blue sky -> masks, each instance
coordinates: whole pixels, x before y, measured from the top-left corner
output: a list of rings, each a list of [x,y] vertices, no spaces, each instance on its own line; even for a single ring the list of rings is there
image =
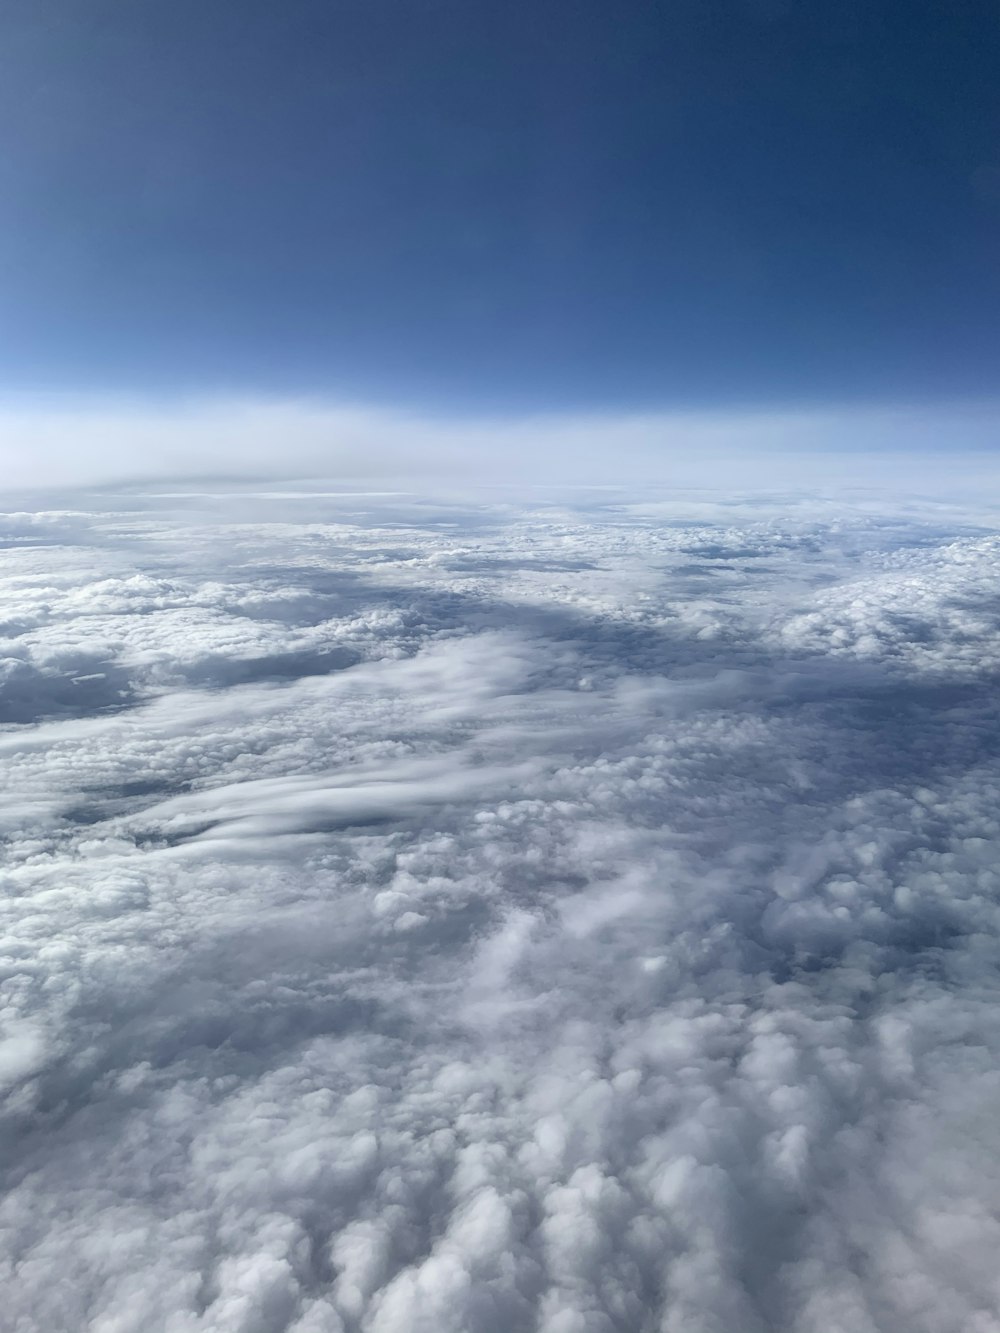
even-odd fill
[[[1000,324],[1000,24],[994,5],[785,0],[533,3],[268,0],[96,3],[14,0],[5,7],[0,62],[4,131],[0,260],[3,300],[2,386],[9,392],[310,395],[443,412],[622,410],[966,400],[993,396]]]

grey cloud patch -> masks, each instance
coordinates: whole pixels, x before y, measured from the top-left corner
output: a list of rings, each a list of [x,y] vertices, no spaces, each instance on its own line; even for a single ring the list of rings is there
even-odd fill
[[[275,652],[254,657],[233,658],[218,654],[195,663],[184,672],[189,684],[220,688],[263,680],[292,680],[312,676],[320,676],[355,665],[361,658],[349,649],[321,648],[314,650]]]
[[[28,661],[13,657],[0,661],[0,723],[27,724],[54,715],[82,716],[126,707],[132,701],[132,689],[128,674],[121,666],[102,657],[71,654],[47,663],[41,668]]]
[[[953,522],[796,502],[761,514],[729,504],[708,518],[620,503],[449,508],[322,496],[226,521],[226,505],[131,504],[125,497],[68,520],[65,544],[2,550],[9,672],[0,683],[4,858],[0,1172],[4,1317],[17,1333],[78,1329],[102,1333],[606,1333],[994,1333],[1000,1326],[995,1254],[1000,1235],[1000,927],[997,536]],[[59,694],[68,678],[105,673],[129,707]]]

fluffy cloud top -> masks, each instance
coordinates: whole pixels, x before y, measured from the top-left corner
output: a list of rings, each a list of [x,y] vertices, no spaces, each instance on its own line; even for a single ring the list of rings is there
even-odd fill
[[[1000,994],[998,535],[989,525],[939,513],[793,502],[534,505],[287,496],[255,501],[104,498],[101,505],[3,518],[0,770],[5,844],[1,1053],[4,1325],[16,1333],[613,1333],[996,1333],[1000,1328]]]

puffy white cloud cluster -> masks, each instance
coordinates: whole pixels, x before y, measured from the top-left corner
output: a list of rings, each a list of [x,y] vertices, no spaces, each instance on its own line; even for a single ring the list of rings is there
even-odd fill
[[[9,515],[0,526],[3,893],[0,1173],[3,1325],[14,1333],[613,1333],[996,1333],[1000,1328],[1000,758],[998,538],[955,521],[777,503],[756,513],[729,503],[699,517],[668,505],[422,505],[402,497],[273,497],[258,504],[118,497],[56,514]]]

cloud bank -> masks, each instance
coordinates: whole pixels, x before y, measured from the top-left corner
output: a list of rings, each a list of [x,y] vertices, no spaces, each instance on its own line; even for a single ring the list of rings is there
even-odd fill
[[[1000,440],[1000,408],[994,403],[786,410],[681,411],[579,416],[554,414],[532,418],[446,417],[316,401],[223,399],[170,403],[64,398],[8,399],[0,404],[0,464],[8,488],[103,484],[148,479],[326,477],[356,485],[362,481],[440,489],[479,483],[498,485],[602,485],[717,486],[723,474],[731,487],[753,490],[810,486],[878,486],[897,490],[904,477],[908,491],[978,493],[999,481],[995,452]]]
[[[954,512],[792,502],[428,503],[411,497],[285,496],[254,501],[103,496],[102,504],[6,514],[2,522],[3,1023],[0,1056],[4,1321],[16,1333],[528,1333],[996,1333],[1000,1328],[1000,1020],[998,868],[1000,614],[997,529]]]

